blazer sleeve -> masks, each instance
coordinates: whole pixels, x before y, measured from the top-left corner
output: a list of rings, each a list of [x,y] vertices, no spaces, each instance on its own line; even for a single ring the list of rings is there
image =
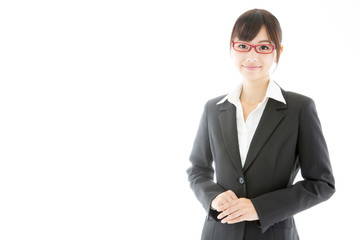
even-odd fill
[[[287,188],[265,194],[251,199],[258,214],[263,233],[271,226],[276,223],[286,219],[295,214],[330,198],[335,193],[335,184],[326,143],[322,131],[319,119],[316,110],[314,100],[308,99],[303,105],[300,113],[298,138],[297,147],[298,157],[302,176],[304,180],[297,183]]]
[[[196,136],[190,156],[191,166],[187,169],[188,179],[189,180],[191,189],[194,191],[196,197],[201,203],[207,212],[208,213],[214,214],[210,208],[212,200],[219,194],[225,191],[221,186],[217,184],[213,181],[214,173],[214,169],[212,165],[213,161],[211,149],[210,144],[208,122],[207,111],[209,103],[207,103],[204,109]]]

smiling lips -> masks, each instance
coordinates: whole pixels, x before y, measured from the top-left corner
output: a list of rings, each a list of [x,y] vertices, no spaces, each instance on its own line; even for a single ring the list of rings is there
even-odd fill
[[[245,66],[243,65],[244,68],[248,70],[256,70],[261,68],[261,66]]]

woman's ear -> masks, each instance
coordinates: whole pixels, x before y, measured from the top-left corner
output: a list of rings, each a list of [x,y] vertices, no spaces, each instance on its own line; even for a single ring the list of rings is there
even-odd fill
[[[278,55],[281,55],[283,51],[283,45],[281,45],[280,48],[280,54]],[[276,58],[276,56],[274,56],[274,62],[277,63]],[[276,53],[277,54],[278,54],[277,50]]]

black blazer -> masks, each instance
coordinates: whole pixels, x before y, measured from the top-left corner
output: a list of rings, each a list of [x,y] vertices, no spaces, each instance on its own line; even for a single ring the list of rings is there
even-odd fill
[[[202,233],[202,240],[258,240],[262,239],[287,240],[299,239],[295,225],[293,215],[330,198],[335,191],[335,185],[326,144],[313,100],[305,96],[281,89],[287,104],[269,98],[249,148],[244,168],[242,168],[238,144],[236,121],[236,107],[227,100],[223,104],[216,105],[224,96],[210,100],[206,103],[190,157],[191,166],[187,171],[190,185],[196,196],[207,212],[207,216]],[[210,209],[211,202],[218,194],[231,189],[237,196],[251,199],[259,217],[259,221],[250,221],[233,224],[222,224],[217,218],[218,212]],[[304,180],[293,184],[294,179],[300,168]],[[215,167],[216,182],[214,180],[214,173],[213,162]]]

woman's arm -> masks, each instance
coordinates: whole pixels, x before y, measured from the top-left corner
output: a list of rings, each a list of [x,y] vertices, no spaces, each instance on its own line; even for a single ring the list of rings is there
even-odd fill
[[[196,197],[200,201],[207,212],[209,213],[212,200],[219,194],[225,191],[224,189],[213,181],[214,175],[214,170],[212,165],[213,161],[210,145],[207,116],[207,112],[208,102],[204,109],[198,130],[190,157],[191,167],[187,169],[188,178],[191,187],[194,192]]]
[[[284,189],[269,193],[256,197],[251,200],[258,214],[263,232],[265,232],[270,226],[287,218],[297,213],[313,206],[330,198],[335,193],[335,184],[326,144],[313,100],[309,99],[303,106],[301,112],[299,121],[299,131],[297,147],[299,158],[299,162],[302,176],[304,180],[298,182],[294,185]]]

